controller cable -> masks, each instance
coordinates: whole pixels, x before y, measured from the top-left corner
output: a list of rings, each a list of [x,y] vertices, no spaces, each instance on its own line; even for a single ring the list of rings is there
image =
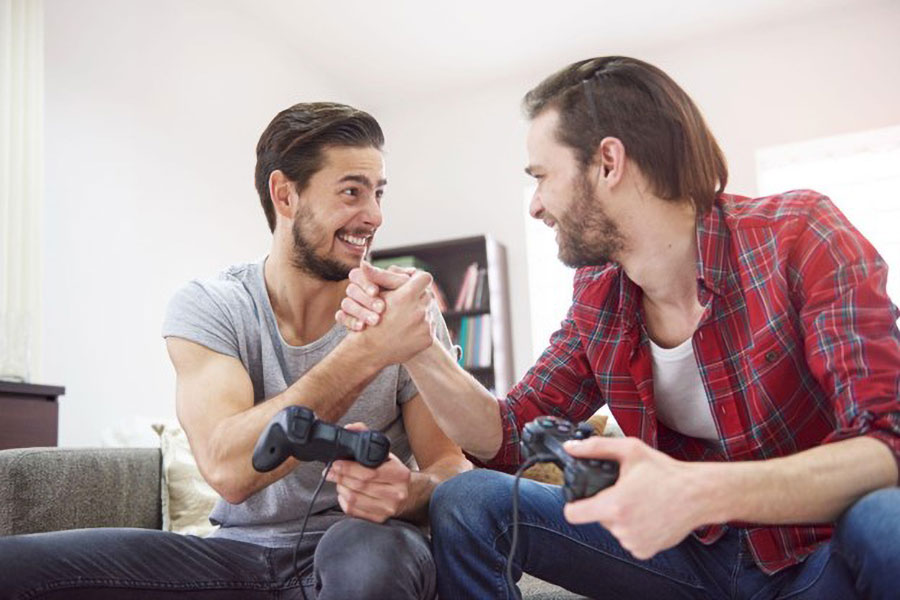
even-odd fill
[[[518,509],[519,483],[522,476],[527,469],[540,462],[553,462],[556,460],[554,456],[549,454],[538,454],[528,459],[520,466],[515,475],[512,498],[512,536],[511,545],[506,563],[506,579],[510,588],[518,599],[521,600],[521,592],[519,591],[513,578],[512,569],[513,562],[518,540]]]
[[[294,547],[293,552],[292,562],[295,575],[298,579],[303,600],[308,600],[302,580],[302,573],[298,567],[298,553],[313,506],[325,482],[333,463],[333,459],[328,461],[325,468],[322,473],[321,478],[315,490],[303,519],[298,539]]]

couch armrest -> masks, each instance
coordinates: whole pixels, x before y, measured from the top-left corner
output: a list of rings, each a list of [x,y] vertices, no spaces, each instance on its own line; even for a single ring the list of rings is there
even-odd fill
[[[156,448],[25,448],[0,451],[0,535],[8,535],[93,527],[124,527],[161,528],[160,473],[161,452]]]

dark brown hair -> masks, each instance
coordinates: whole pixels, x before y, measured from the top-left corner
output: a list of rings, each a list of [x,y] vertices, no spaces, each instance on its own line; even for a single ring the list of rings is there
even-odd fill
[[[302,193],[311,178],[323,165],[324,156],[323,149],[330,146],[371,147],[381,150],[384,143],[384,136],[379,124],[370,114],[346,105],[327,102],[297,104],[278,113],[261,135],[256,149],[257,159],[255,174],[255,185],[271,231],[275,231],[275,212],[269,192],[269,177],[273,170],[281,170],[295,185],[298,193]]]
[[[654,193],[664,199],[691,198],[700,214],[710,209],[717,194],[724,191],[728,176],[725,158],[694,102],[671,78],[658,68],[634,58],[611,56],[590,59],[574,63],[545,79],[525,96],[523,103],[527,116],[532,119],[548,108],[559,111],[557,139],[574,150],[583,168],[590,164],[601,140],[608,135],[621,140],[627,153],[647,178]]]

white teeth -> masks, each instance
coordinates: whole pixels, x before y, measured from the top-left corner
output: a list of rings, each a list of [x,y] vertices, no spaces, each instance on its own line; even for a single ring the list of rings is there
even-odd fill
[[[360,237],[347,235],[338,235],[339,239],[356,246],[365,246],[368,240],[368,237]]]

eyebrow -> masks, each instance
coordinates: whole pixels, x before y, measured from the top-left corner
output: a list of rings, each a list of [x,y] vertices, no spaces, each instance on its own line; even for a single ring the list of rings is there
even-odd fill
[[[387,179],[382,179],[378,180],[377,184],[373,185],[370,179],[364,175],[350,174],[341,178],[338,183],[351,182],[359,183],[369,189],[376,187],[384,187],[387,183]]]

